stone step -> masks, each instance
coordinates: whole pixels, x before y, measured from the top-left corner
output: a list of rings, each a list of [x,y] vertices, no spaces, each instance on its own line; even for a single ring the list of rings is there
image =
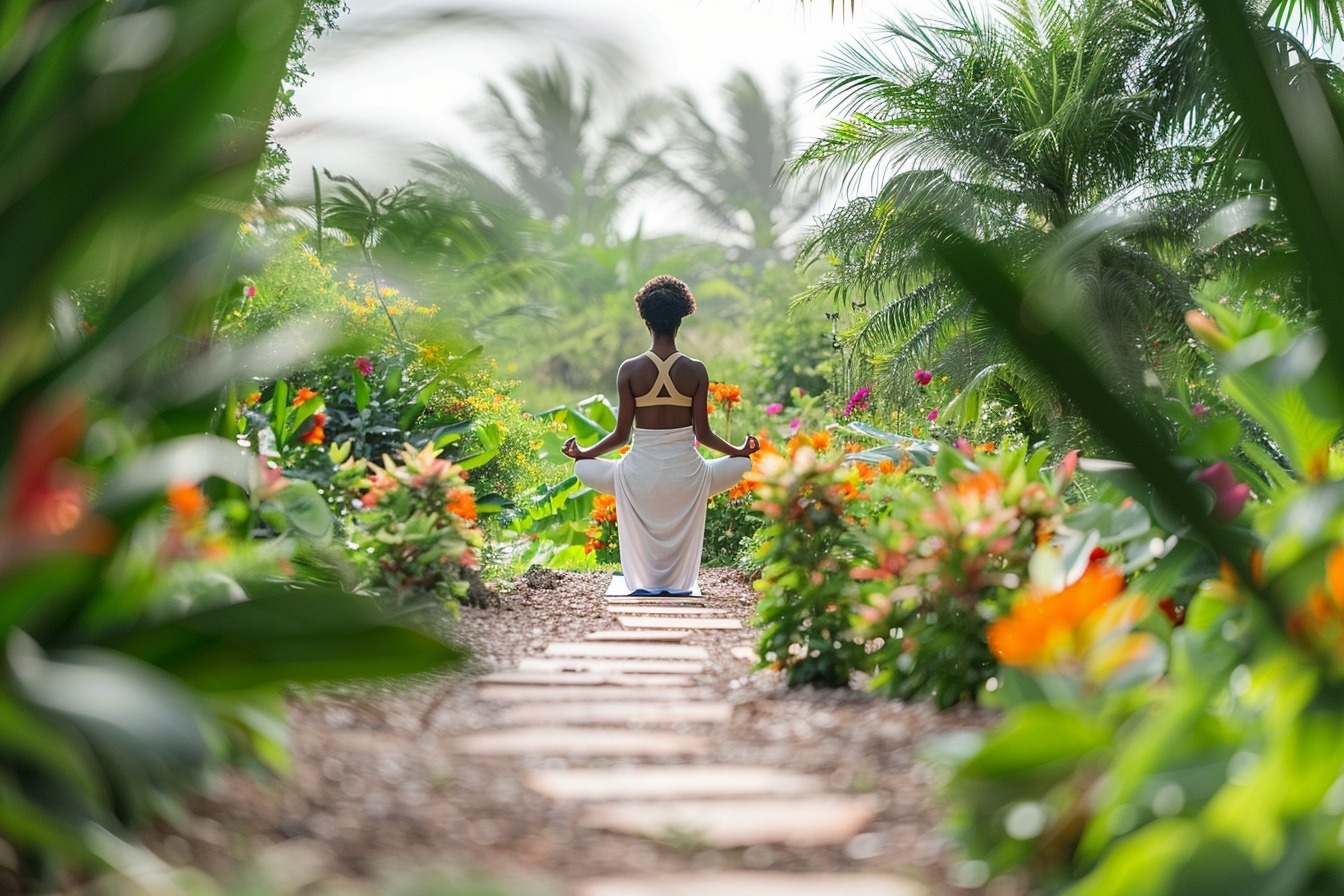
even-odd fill
[[[701,607],[658,606],[640,606],[630,607],[622,605],[612,605],[608,604],[608,611],[616,613],[626,613],[637,612],[648,615],[714,616],[726,616],[726,611]]]
[[[649,606],[671,608],[708,608],[708,602],[701,598],[607,598],[607,604],[609,608],[614,607],[640,607]]]
[[[537,672],[512,670],[489,674],[478,680],[484,684],[497,684],[548,686],[593,686],[606,685],[626,687],[691,687],[696,681],[690,675],[670,674],[631,674],[600,671],[580,672]]]
[[[746,800],[679,800],[652,802],[606,803],[591,805],[582,810],[577,820],[579,825],[652,838],[687,840],[715,849],[723,849],[777,843],[793,847],[808,847],[843,844],[861,831],[877,813],[877,801],[871,796],[835,796],[820,795],[810,797]]]
[[[585,724],[639,724],[650,725],[704,723],[727,723],[731,718],[733,707],[731,703],[702,701],[662,702],[643,702],[641,694],[641,702],[619,702],[611,701],[591,703],[557,702],[513,705],[501,711],[495,718],[502,724],[531,724],[554,723]]]
[[[704,648],[676,644],[624,643],[559,642],[548,645],[544,654],[549,657],[629,658],[656,659],[708,660],[708,653]]]
[[[571,671],[631,674],[652,673],[698,675],[704,671],[704,663],[677,660],[629,659],[606,659],[547,657],[527,657],[519,661],[517,670],[525,672],[558,672]]]
[[[742,628],[741,622],[736,619],[696,618],[661,618],[645,616],[619,616],[618,621],[626,629],[676,629],[699,630],[737,630]]]
[[[590,633],[584,636],[587,641],[610,641],[677,642],[685,640],[692,632],[685,630],[604,630]]]
[[[824,782],[817,777],[767,767],[710,765],[706,766],[644,766],[598,769],[559,769],[530,771],[524,777],[525,786],[556,801],[600,801],[630,799],[683,799],[758,796],[781,796],[824,791]]]
[[[640,687],[633,689],[628,686],[598,684],[594,685],[498,684],[485,683],[478,685],[477,694],[480,699],[501,702],[528,702],[549,701],[560,702],[629,701],[636,698],[641,702],[660,701],[686,702],[707,699],[713,695],[692,688],[672,687]]]
[[[712,744],[707,738],[661,731],[633,730],[620,728],[604,729],[572,727],[528,727],[470,734],[457,738],[451,746],[456,752],[475,755],[556,756],[582,757],[591,756],[662,756],[703,754],[710,750]]]
[[[730,653],[733,658],[744,660],[752,662],[756,662],[759,658],[758,654],[755,648],[748,646],[736,646],[731,649]]]
[[[810,894],[814,896],[927,896],[928,890],[924,885],[908,879],[884,874],[804,873],[724,871],[720,872],[692,872],[648,878],[608,878],[580,882],[572,896],[780,896],[784,894]]]

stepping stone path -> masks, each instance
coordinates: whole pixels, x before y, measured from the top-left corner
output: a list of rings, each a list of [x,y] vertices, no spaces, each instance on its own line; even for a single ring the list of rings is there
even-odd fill
[[[704,606],[705,598],[610,598],[607,609],[621,629],[602,629],[546,645],[541,656],[523,657],[515,668],[479,678],[478,700],[497,706],[489,711],[487,729],[456,736],[449,749],[463,755],[517,757],[522,786],[569,812],[576,826],[628,835],[635,846],[641,838],[703,850],[783,848],[794,851],[853,844],[878,835],[862,833],[882,807],[878,795],[848,793],[831,779],[764,765],[716,763],[704,758],[714,750],[715,726],[727,726],[738,707],[698,685],[712,656],[705,647],[680,643],[694,636],[743,629],[743,620]],[[893,874],[828,874],[707,870],[658,875],[597,878],[578,882],[569,896],[765,896],[805,892],[819,896],[929,896],[925,885]],[[737,663],[754,658],[748,646],[716,647]]]
[[[736,619],[690,618],[668,618],[645,616],[634,617],[630,616],[619,616],[618,621],[625,629],[677,629],[700,630],[735,630],[743,628],[741,621]]]

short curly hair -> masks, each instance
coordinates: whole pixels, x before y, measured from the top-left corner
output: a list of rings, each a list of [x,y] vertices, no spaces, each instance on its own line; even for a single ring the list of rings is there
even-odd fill
[[[636,294],[634,301],[640,315],[652,332],[658,335],[672,335],[676,333],[683,318],[695,312],[696,305],[694,297],[686,283],[670,275],[660,275],[649,280]]]

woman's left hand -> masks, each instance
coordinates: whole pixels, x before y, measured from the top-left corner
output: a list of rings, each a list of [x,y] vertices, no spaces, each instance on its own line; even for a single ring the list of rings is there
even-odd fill
[[[575,437],[570,437],[564,444],[562,448],[562,453],[576,460],[582,459],[586,459],[582,449],[579,448]]]

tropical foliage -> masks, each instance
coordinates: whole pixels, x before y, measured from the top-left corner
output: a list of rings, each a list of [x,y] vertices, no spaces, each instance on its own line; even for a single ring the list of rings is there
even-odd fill
[[[951,378],[964,397],[950,408],[956,421],[969,422],[966,406],[990,399],[1024,409],[1019,425],[1030,441],[1053,432],[1055,444],[1076,446],[1089,437],[1073,409],[982,310],[941,258],[941,234],[949,222],[995,247],[1003,258],[1026,260],[1052,253],[1069,290],[1047,292],[1031,309],[1040,319],[1070,319],[1090,359],[1114,380],[1137,388],[1154,377],[1169,384],[1189,380],[1194,362],[1179,334],[1180,315],[1192,305],[1191,286],[1207,273],[1239,262],[1246,238],[1218,247],[1198,225],[1248,183],[1263,183],[1263,169],[1244,155],[1244,131],[1210,62],[1204,25],[1193,3],[1123,3],[1112,0],[1044,0],[996,5],[990,13],[953,3],[938,24],[908,16],[887,26],[875,39],[849,46],[833,58],[820,93],[845,115],[799,157],[796,168],[824,170],[857,189],[871,184],[873,190],[823,217],[803,253],[826,270],[808,296],[832,299],[849,324],[843,339],[853,347],[852,364],[875,365],[884,399],[902,405],[914,394],[907,372],[917,366]],[[1312,78],[1333,70],[1284,30],[1263,24],[1287,76]],[[1102,222],[1123,214],[1125,227],[1108,227]],[[1096,223],[1082,229],[1067,226],[1083,219]]]
[[[181,0],[143,9],[93,2],[6,9],[0,40],[5,59],[0,105],[6,166],[0,176],[0,244],[9,280],[3,316],[6,363],[0,377],[7,427],[0,438],[4,546],[0,554],[0,622],[6,674],[0,682],[0,836],[18,858],[19,887],[49,889],[67,883],[66,866],[134,875],[141,856],[135,829],[171,810],[222,761],[284,767],[282,687],[287,683],[349,680],[420,671],[455,663],[461,652],[418,631],[391,625],[371,599],[346,591],[333,519],[311,483],[294,482],[228,437],[244,375],[277,378],[305,349],[278,343],[238,352],[210,340],[217,316],[243,288],[231,266],[242,208],[250,201],[267,122],[301,10],[297,2],[268,4],[275,18],[260,22],[248,4]],[[286,448],[313,436],[322,400],[314,394],[294,405],[283,397],[270,401]],[[95,299],[97,323],[82,319],[64,289]]]

